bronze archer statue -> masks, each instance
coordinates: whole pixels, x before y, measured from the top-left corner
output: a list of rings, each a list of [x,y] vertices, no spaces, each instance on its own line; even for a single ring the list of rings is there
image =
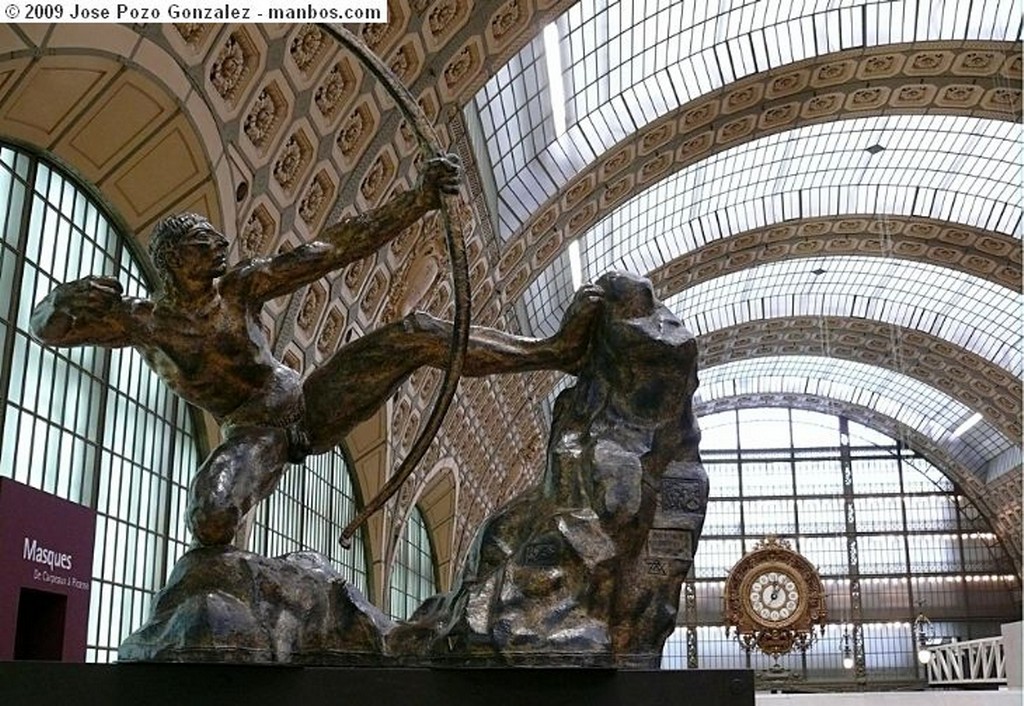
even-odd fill
[[[55,346],[134,347],[177,395],[212,414],[221,426],[223,440],[205,460],[189,486],[188,525],[200,545],[230,544],[245,513],[274,490],[287,464],[335,448],[356,424],[372,415],[411,373],[423,366],[443,367],[447,358],[452,324],[416,312],[345,345],[304,378],[275,358],[258,322],[264,302],[290,293],[379,249],[425,214],[441,205],[442,195],[458,192],[462,171],[455,156],[427,161],[420,184],[373,211],[331,224],[314,240],[283,254],[228,265],[228,240],[206,219],[191,213],[170,217],[155,225],[149,251],[161,279],[161,288],[152,300],[126,297],[116,279],[92,276],[58,286],[35,307],[31,319],[32,334],[42,343]],[[589,328],[601,296],[595,288],[583,288],[559,332],[549,339],[530,339],[479,326],[471,329],[463,374],[474,376],[545,369],[574,372],[585,355]]]

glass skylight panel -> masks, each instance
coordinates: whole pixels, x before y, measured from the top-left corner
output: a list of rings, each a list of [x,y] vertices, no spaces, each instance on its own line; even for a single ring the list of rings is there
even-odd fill
[[[599,221],[580,239],[586,265],[583,279],[592,279],[613,268],[648,273],[674,258],[721,237],[791,219],[849,214],[919,216],[950,221],[1020,237],[1024,224],[1018,191],[1023,174],[1019,157],[1019,126],[1009,122],[948,115],[928,116],[904,115],[855,119],[812,125],[765,137],[712,156],[659,181]],[[535,290],[534,294],[567,302],[567,292]],[[872,156],[864,147],[882,142],[887,149]],[[549,330],[552,323],[533,322]]]
[[[638,249],[637,261],[663,264],[648,256],[659,240],[676,256],[708,241],[695,236],[689,223],[722,209],[717,220],[744,224],[742,228],[731,228],[729,234],[784,219],[853,213],[883,213],[937,217],[983,228],[1021,235],[1021,211],[1016,193],[1021,177],[1021,167],[1014,158],[1017,139],[1014,123],[1001,123],[991,130],[990,121],[942,115],[941,123],[923,124],[920,115],[860,119],[806,127],[760,139],[713,156],[664,179],[625,204],[584,237],[598,272],[618,265],[612,251]],[[925,150],[919,145],[931,129],[940,136],[937,149]],[[867,154],[864,147],[884,138],[888,148],[877,155]],[[971,133],[978,128],[990,130],[982,137]],[[960,151],[973,155],[965,160],[957,157]],[[658,220],[650,218],[655,213],[665,214]],[[597,233],[611,242],[599,242]],[[1012,217],[998,219],[1008,210]]]
[[[695,396],[695,406],[721,399],[754,394],[774,393],[808,395],[838,400],[866,407],[889,416],[939,443],[956,458],[973,470],[981,472],[990,459],[1017,446],[983,420],[972,429],[971,439],[952,439],[952,433],[973,411],[953,398],[923,383],[895,371],[853,361],[811,356],[777,356],[748,359],[703,369],[700,374],[700,385]]]
[[[795,259],[763,265],[702,282],[667,299],[665,303],[696,336],[719,329],[762,318],[794,316],[828,316],[868,318],[929,333],[971,351],[1020,377],[1022,370],[1022,339],[1018,318],[1024,304],[1022,295],[977,277],[930,264],[887,257],[861,257],[839,256]],[[812,273],[820,268],[825,271],[821,276]]]
[[[539,170],[539,156],[566,140],[588,146],[583,154],[599,155],[629,134],[686,103],[745,76],[834,51],[921,40],[1018,40],[1021,20],[1012,2],[958,0],[940,3],[899,0],[894,2],[817,0],[799,3],[728,0],[717,3],[681,3],[676,0],[584,2],[575,3],[556,23],[560,34],[569,127],[564,137],[555,139],[547,80],[542,73],[543,42],[539,37],[522,49],[475,97],[495,170],[497,191],[503,200],[507,191],[524,188],[511,178],[523,170]],[[559,156],[558,184],[540,193],[519,194],[520,200],[537,208],[595,157],[568,159]],[[524,150],[500,149],[495,137],[506,123],[515,123],[522,137],[536,131],[546,142],[529,141]],[[509,236],[523,221],[512,212],[499,215],[501,236]],[[504,98],[514,92],[514,101]]]
[[[575,292],[573,283],[572,268],[568,252],[562,252],[556,260],[553,267],[548,268],[529,284],[522,298],[526,319],[530,324],[528,334],[539,337],[552,336],[558,329],[565,311]],[[585,270],[585,262],[581,261],[581,269]],[[557,292],[557,297],[548,295]]]

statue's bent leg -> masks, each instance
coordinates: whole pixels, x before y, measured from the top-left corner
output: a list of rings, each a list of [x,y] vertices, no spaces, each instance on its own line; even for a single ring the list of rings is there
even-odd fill
[[[421,312],[414,312],[401,320],[380,328],[345,346],[309,375],[304,382],[307,426],[313,452],[319,453],[336,446],[357,423],[370,417],[397,389],[408,376],[420,367],[427,366],[444,369],[448,363],[452,332],[452,324]],[[471,329],[463,373],[469,377],[544,369],[565,369],[568,361],[578,357],[579,342],[530,339],[475,325]]]
[[[355,425],[373,415],[397,389],[408,376],[423,365],[442,365],[447,349],[442,329],[430,334],[415,322],[418,315],[412,314],[402,320],[373,331],[343,347],[311,373],[304,382],[307,427],[313,452],[320,453],[338,445]]]
[[[229,438],[211,453],[189,485],[188,524],[195,540],[202,545],[224,545],[232,542],[242,519],[249,510],[274,490],[288,460],[288,441],[286,431],[278,428],[256,427],[234,428]]]

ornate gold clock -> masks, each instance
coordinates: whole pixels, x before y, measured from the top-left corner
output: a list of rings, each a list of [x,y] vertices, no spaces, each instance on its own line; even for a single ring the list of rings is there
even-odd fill
[[[724,597],[725,620],[728,632],[735,628],[738,639],[747,650],[757,648],[769,655],[784,655],[794,649],[805,650],[815,641],[815,624],[823,631],[827,616],[823,586],[817,571],[809,561],[791,548],[789,542],[770,536],[758,544],[733,567],[726,582]]]

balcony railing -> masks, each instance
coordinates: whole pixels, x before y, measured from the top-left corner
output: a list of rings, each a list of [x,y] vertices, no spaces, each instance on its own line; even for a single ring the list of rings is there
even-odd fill
[[[928,681],[930,686],[958,686],[992,684],[1006,684],[1007,680],[1002,637],[991,637],[960,642],[955,642],[929,648],[931,658],[927,665]]]

